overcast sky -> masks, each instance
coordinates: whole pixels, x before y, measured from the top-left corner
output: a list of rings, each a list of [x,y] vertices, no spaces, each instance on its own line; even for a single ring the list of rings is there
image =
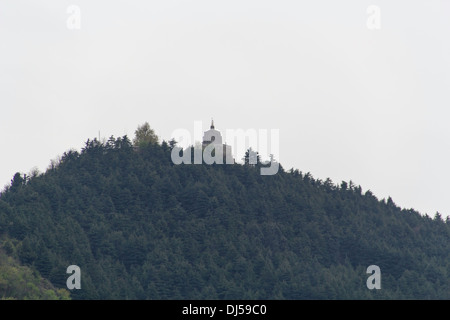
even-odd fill
[[[393,1],[203,0],[182,1],[30,0],[1,0],[0,5],[0,145],[2,152],[0,171],[0,186],[8,184],[15,172],[28,173],[34,166],[44,171],[52,158],[71,148],[80,149],[88,138],[128,135],[132,137],[137,126],[147,120],[162,139],[168,140],[175,129],[184,128],[193,132],[195,121],[202,121],[206,130],[212,116],[217,129],[280,129],[279,159],[286,169],[293,167],[323,180],[329,177],[336,183],[346,180],[371,190],[380,198],[391,196],[397,205],[433,215],[438,211],[444,216],[450,215],[450,77],[450,0]],[[379,8],[379,21],[369,7]]]

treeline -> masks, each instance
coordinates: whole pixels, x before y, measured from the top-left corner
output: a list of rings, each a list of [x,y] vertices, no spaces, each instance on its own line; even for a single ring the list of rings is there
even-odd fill
[[[361,187],[349,182],[335,184],[329,179],[323,181],[296,170],[283,170],[272,176],[260,176],[258,165],[173,165],[170,155],[174,142],[158,142],[154,139],[132,142],[126,136],[105,141],[88,140],[81,151],[68,151],[43,174],[24,175],[16,174],[11,183],[0,195],[0,235],[10,238],[10,255],[49,280],[56,288],[66,288],[66,267],[77,264],[81,269],[82,289],[70,291],[73,299],[450,299],[450,224],[437,215],[433,218],[396,206],[392,199],[379,200],[370,191],[363,193]],[[369,290],[366,285],[368,265],[378,265],[381,270],[381,290]]]

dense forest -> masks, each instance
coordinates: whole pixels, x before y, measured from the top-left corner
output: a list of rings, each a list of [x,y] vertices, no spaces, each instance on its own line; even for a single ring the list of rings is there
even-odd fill
[[[0,195],[0,297],[22,299],[27,297],[23,290],[5,290],[13,287],[17,277],[25,279],[23,286],[47,281],[43,288],[52,288],[53,292],[35,289],[28,297],[38,299],[70,297],[66,294],[67,266],[76,264],[81,270],[81,289],[70,290],[71,299],[450,299],[450,221],[444,221],[438,213],[434,217],[424,216],[413,210],[399,208],[391,198],[381,199],[351,182],[334,183],[329,179],[321,180],[301,171],[281,169],[275,176],[260,176],[260,164],[204,165],[173,165],[170,152],[176,143],[141,138],[134,141],[125,136],[104,141],[88,140],[80,151],[71,150],[64,153],[58,161],[53,161],[45,173],[15,174],[10,184]],[[381,271],[381,289],[369,290],[366,285],[369,265],[378,265]],[[15,268],[16,277],[11,276],[11,268]]]

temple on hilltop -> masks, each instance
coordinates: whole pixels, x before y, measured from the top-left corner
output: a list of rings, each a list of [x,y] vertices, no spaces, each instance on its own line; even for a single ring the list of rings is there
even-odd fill
[[[213,119],[212,118],[210,129],[204,132],[202,146],[203,150],[208,146],[212,144],[213,145],[214,145],[216,149],[222,147],[223,153],[223,162],[227,164],[232,164],[234,163],[234,159],[232,155],[232,150],[230,145],[224,144],[222,142],[222,136],[220,132],[221,131],[216,130],[215,128]]]

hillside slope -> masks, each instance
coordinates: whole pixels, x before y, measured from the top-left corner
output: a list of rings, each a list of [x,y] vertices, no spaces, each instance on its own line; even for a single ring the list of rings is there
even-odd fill
[[[47,280],[42,278],[36,271],[29,267],[20,265],[17,261],[10,256],[13,252],[14,247],[9,239],[5,239],[0,246],[0,300],[66,300],[70,299],[70,293],[65,289],[57,289]],[[9,254],[8,255],[2,247],[6,247]]]
[[[272,176],[260,176],[258,167],[239,165],[173,165],[170,159],[170,147],[165,143],[134,149],[127,137],[111,138],[108,142],[88,141],[81,152],[69,151],[44,174],[27,177],[16,173],[11,184],[0,196],[0,233],[17,241],[17,256],[22,263],[33,268],[59,288],[66,288],[66,267],[73,264],[80,266],[82,289],[70,292],[73,299],[381,299],[450,299],[450,224],[437,217],[423,217],[413,210],[401,210],[391,199],[379,201],[370,191],[362,195],[361,188],[350,183],[333,184],[330,180],[322,181],[297,171],[282,171]],[[366,287],[367,269],[372,264],[381,268],[381,290],[370,290]]]

